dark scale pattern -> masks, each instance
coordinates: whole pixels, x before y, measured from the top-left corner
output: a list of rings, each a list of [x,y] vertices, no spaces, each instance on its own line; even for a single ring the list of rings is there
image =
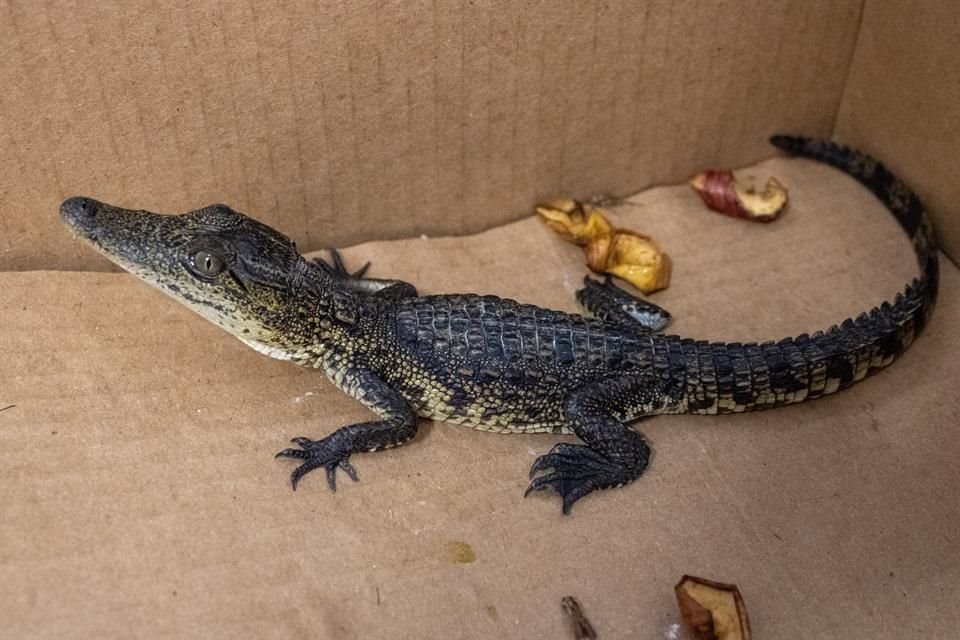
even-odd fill
[[[774,407],[834,393],[887,366],[908,347],[927,322],[937,296],[938,258],[932,228],[917,197],[881,164],[864,155],[830,142],[779,136],[772,143],[790,152],[832,164],[860,181],[888,206],[913,241],[922,275],[892,301],[825,331],[766,343],[711,343],[655,333],[669,321],[669,314],[607,283],[588,280],[577,299],[601,319],[589,319],[490,296],[442,295],[421,297],[409,283],[363,277],[366,267],[349,274],[335,252],[331,262],[304,260],[286,236],[220,204],[175,217],[117,208],[86,198],[72,198],[61,205],[61,216],[75,233],[120,264],[265,354],[323,370],[338,387],[370,408],[379,419],[340,428],[320,440],[297,438],[280,456],[301,462],[291,475],[294,486],[310,470],[323,468],[332,489],[338,468],[356,480],[350,456],[403,444],[416,435],[418,415],[496,431],[573,431],[584,444],[559,444],[532,465],[530,491],[552,488],[561,495],[564,512],[587,493],[635,481],[647,467],[651,452],[642,435],[626,426],[631,420],[663,413],[730,413]],[[217,268],[204,273],[196,263],[197,252],[217,258]]]
[[[628,372],[648,362],[651,340],[645,336],[624,333],[617,325],[541,308],[491,296],[445,295],[409,299],[396,307],[395,314],[397,345],[423,359],[421,366],[434,375],[434,387],[452,390],[447,401],[438,405],[422,404],[422,415],[494,430],[525,431],[567,431],[571,429],[562,412],[562,400],[571,391],[585,382],[619,371]],[[415,403],[422,394],[423,389],[414,386],[406,392]],[[406,354],[396,353],[397,361],[405,360]]]

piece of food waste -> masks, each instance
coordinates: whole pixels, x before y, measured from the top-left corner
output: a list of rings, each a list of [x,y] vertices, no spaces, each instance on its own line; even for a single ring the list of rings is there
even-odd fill
[[[597,640],[597,635],[592,625],[583,613],[582,609],[578,601],[572,596],[567,596],[562,598],[561,605],[570,622],[575,640]]]
[[[630,283],[646,294],[669,287],[672,264],[669,257],[651,237],[630,230],[614,228],[600,210],[573,199],[562,199],[538,205],[536,211],[547,226],[566,240],[583,248],[587,264],[592,271],[616,276]]]
[[[729,216],[767,223],[775,220],[786,207],[788,200],[788,191],[775,177],[769,178],[763,189],[758,191],[753,184],[746,184],[737,180],[731,170],[707,170],[692,177],[688,182],[710,209]]]
[[[702,578],[685,575],[675,587],[675,591],[680,611],[685,623],[697,640],[750,640],[751,636],[749,620],[743,600],[736,585],[720,583]]]

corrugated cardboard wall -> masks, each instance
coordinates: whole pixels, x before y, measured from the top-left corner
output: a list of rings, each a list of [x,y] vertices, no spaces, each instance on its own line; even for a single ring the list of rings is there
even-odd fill
[[[960,5],[953,0],[928,0],[904,4],[895,2],[871,0],[866,3],[856,51],[838,117],[835,133],[838,138],[867,150],[881,159],[920,193],[934,218],[943,249],[956,260],[960,258],[960,105]]]
[[[126,206],[175,213],[220,200],[284,230],[305,249],[417,234],[468,233],[526,215],[537,199],[560,194],[629,193],[651,184],[679,180],[704,164],[741,165],[771,154],[764,137],[779,129],[825,136],[831,132],[857,34],[861,0],[775,0],[760,6],[741,0],[617,2],[571,0],[443,2],[434,1],[229,3],[206,0],[175,4],[0,0],[0,247],[0,269],[106,269],[108,263],[71,240],[56,218],[56,207],[64,196],[83,194]]]

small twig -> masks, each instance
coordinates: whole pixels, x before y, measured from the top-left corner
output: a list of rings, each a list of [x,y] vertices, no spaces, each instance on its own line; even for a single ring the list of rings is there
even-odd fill
[[[595,207],[602,208],[614,208],[619,206],[625,202],[627,198],[625,198],[607,193],[597,193],[588,197],[585,202]]]
[[[1,408],[0,407],[0,412],[7,411],[5,410],[11,409],[16,407],[16,405],[11,404],[11,405]]]
[[[567,596],[562,598],[561,603],[564,611],[570,620],[573,626],[574,636],[575,640],[597,640],[596,632],[589,621],[583,613],[578,601],[573,596]]]

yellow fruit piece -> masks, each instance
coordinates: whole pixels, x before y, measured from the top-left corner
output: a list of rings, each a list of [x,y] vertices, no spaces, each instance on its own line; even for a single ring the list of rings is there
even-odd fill
[[[575,244],[582,245],[586,244],[591,240],[612,231],[612,226],[599,210],[589,207],[578,201],[570,199],[561,199],[537,206],[536,211],[549,228],[558,233],[565,239]]]
[[[630,230],[614,228],[601,211],[573,199],[563,199],[536,206],[536,211],[547,226],[569,242],[583,247],[588,267],[595,272],[610,274],[625,280],[647,294],[666,288],[669,284],[671,272],[671,262],[668,256],[651,237]]]

